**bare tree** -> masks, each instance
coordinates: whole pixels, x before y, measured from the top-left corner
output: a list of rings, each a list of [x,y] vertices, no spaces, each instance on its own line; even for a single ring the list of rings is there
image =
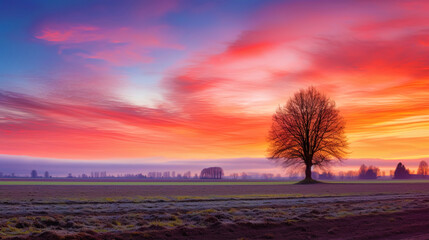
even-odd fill
[[[306,89],[302,89],[291,98],[284,107],[280,105],[273,117],[273,123],[268,137],[269,145],[268,152],[270,153],[268,158],[280,164],[284,167],[305,167],[305,179],[301,183],[312,183],[317,182],[312,179],[311,174],[312,167],[323,168],[337,161],[342,161],[347,154],[346,150],[348,145],[344,132],[345,122],[336,108],[335,102],[330,99],[318,91],[313,86]]]
[[[421,161],[418,168],[417,174],[420,175],[425,176],[429,174],[428,165],[426,161]]]

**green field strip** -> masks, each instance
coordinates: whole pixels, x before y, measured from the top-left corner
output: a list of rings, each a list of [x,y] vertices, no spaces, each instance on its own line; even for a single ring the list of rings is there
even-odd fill
[[[289,181],[283,182],[83,182],[61,181],[0,181],[0,185],[34,185],[71,186],[201,186],[224,185],[282,185],[292,184],[297,183]]]
[[[220,186],[237,185],[286,185],[295,184],[295,181],[262,181],[231,182],[98,182],[90,181],[86,182],[72,181],[0,181],[0,185],[6,186],[9,185],[36,185],[59,186],[212,186],[216,185]],[[420,179],[418,180],[368,180],[346,181],[325,181],[325,183],[346,184],[374,184],[397,183],[429,183],[429,180],[425,179]]]

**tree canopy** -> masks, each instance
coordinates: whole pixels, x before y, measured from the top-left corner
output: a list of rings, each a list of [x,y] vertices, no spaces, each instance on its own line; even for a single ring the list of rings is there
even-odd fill
[[[337,161],[342,161],[347,154],[346,150],[348,145],[344,132],[345,126],[345,122],[336,106],[335,102],[317,90],[313,86],[307,89],[303,89],[294,94],[289,100],[286,105],[279,107],[273,117],[272,125],[268,135],[269,146],[268,150],[269,154],[268,158],[280,164],[284,167],[305,167],[305,171],[306,177],[305,182],[314,182],[311,177],[311,170],[313,166],[323,168]]]
[[[418,168],[417,174],[420,175],[425,176],[429,175],[429,171],[427,162],[425,161],[421,161]]]

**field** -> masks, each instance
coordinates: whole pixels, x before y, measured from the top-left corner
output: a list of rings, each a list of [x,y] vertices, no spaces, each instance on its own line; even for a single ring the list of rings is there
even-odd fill
[[[194,186],[199,185],[203,186],[210,185],[286,185],[295,184],[295,181],[245,181],[241,180],[231,181],[208,181],[200,180],[178,181],[153,181],[149,180],[131,181],[128,180],[124,181],[119,181],[115,179],[97,180],[86,181],[81,179],[64,180],[58,179],[53,180],[31,180],[33,181],[25,180],[15,180],[0,181],[0,185],[60,185],[58,186],[73,185],[78,186],[85,185],[89,186],[96,185],[104,185],[140,186],[148,186],[152,185],[157,186]],[[336,181],[324,181],[327,183],[357,184],[378,183],[429,183],[429,180],[425,179],[417,179],[413,180],[370,180]]]
[[[253,182],[249,181],[193,181],[171,182],[136,181],[75,181],[71,180],[37,181],[20,180],[16,181],[0,181],[0,239],[196,239],[380,239],[429,239],[429,181],[385,181],[335,182],[313,185],[297,185],[292,182],[270,181]]]

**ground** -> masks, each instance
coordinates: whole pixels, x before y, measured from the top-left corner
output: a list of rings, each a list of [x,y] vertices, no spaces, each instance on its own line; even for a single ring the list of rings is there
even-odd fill
[[[310,185],[295,185],[283,182],[236,182],[232,183],[218,182],[197,183],[187,182],[158,185],[154,183],[141,185],[108,183],[104,184],[64,185],[57,181],[46,185],[29,185],[25,182],[10,184],[0,181],[0,239],[246,239],[417,239],[429,239],[429,182],[421,181],[402,181],[343,183],[330,183]]]

